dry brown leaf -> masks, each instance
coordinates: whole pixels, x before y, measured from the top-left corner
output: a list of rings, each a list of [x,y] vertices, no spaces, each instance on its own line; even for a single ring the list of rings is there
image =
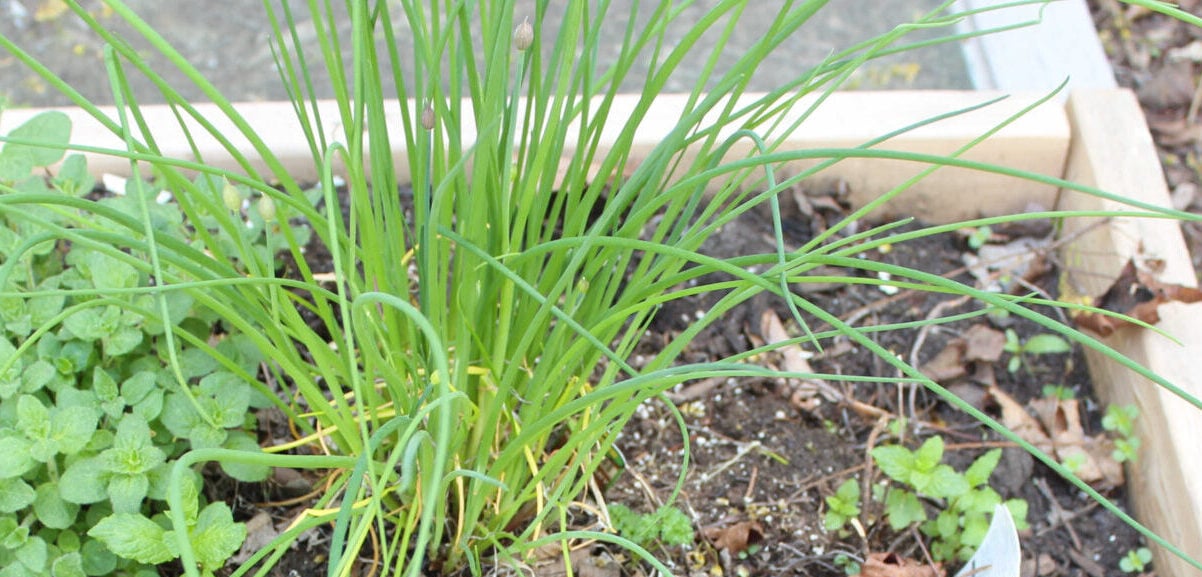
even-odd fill
[[[965,376],[967,372],[964,360],[966,342],[962,339],[954,339],[933,358],[922,365],[919,370],[930,379],[939,382],[945,382]]]
[[[573,566],[580,577],[621,577],[621,564],[606,551],[602,551],[598,554],[586,554],[578,557],[573,551],[572,560]]]
[[[862,566],[860,576],[865,577],[944,577],[946,573],[941,563],[930,564],[912,559],[902,557],[894,553],[870,553]]]
[[[1149,116],[1148,120],[1149,128],[1156,134],[1158,144],[1165,147],[1174,147],[1190,145],[1197,141],[1202,135],[1202,125],[1189,123],[1185,117],[1180,115],[1160,117]]]
[[[259,511],[252,518],[245,522],[246,538],[240,550],[232,559],[236,563],[243,563],[258,551],[272,542],[280,533],[273,524],[271,516],[266,511]]]
[[[743,521],[732,525],[717,527],[708,527],[703,530],[705,537],[711,541],[718,550],[726,550],[733,554],[737,554],[746,550],[750,544],[760,541],[764,536],[762,526],[756,521]]]
[[[813,378],[811,379],[789,379],[793,391],[790,395],[790,402],[794,407],[807,411],[815,411],[824,399],[834,401],[841,398],[834,388],[822,379]],[[813,369],[808,361],[809,354],[797,344],[780,347],[777,352],[780,356],[780,369],[794,373],[812,373]],[[772,309],[766,309],[760,315],[760,335],[766,344],[777,344],[791,338],[779,317]]]
[[[1194,94],[1195,84],[1193,76],[1192,63],[1188,62],[1169,63],[1157,70],[1152,71],[1151,77],[1138,88],[1137,93],[1140,102],[1151,108],[1176,108],[1188,106]]]
[[[1075,464],[1074,474],[1095,488],[1108,489],[1120,486],[1125,482],[1122,466],[1112,456],[1114,449],[1113,443],[1103,435],[1092,437],[1086,435],[1080,421],[1079,402],[1073,399],[1065,400],[1048,397],[1031,401],[1030,406],[1039,418],[1033,417],[1011,397],[996,387],[991,387],[989,393],[1002,409],[1002,423],[1028,442],[1062,462]]]
[[[1138,270],[1134,259],[1130,259],[1109,289],[1101,296],[1093,299],[1093,306],[1109,311],[1123,314],[1149,324],[1156,324],[1160,319],[1158,310],[1159,304],[1175,301],[1185,303],[1202,301],[1202,291],[1196,288],[1177,284],[1159,282],[1154,276],[1155,272]],[[1080,327],[1090,330],[1104,337],[1111,335],[1115,330],[1132,324],[1121,319],[1092,312],[1073,310],[1070,315]]]
[[[989,393],[1002,410],[1001,423],[1014,432],[1021,438],[1047,453],[1052,453],[1053,445],[1051,440],[1040,425],[1038,421],[1027,412],[1024,407],[1006,393],[997,387],[990,387]]]
[[[1022,561],[1020,575],[1023,577],[1046,577],[1060,571],[1059,565],[1050,554],[1041,552],[1038,557],[1026,558]]]
[[[997,362],[1001,358],[1006,341],[1005,334],[984,324],[975,324],[963,335],[967,345],[965,352],[965,361],[981,361],[989,363]]]

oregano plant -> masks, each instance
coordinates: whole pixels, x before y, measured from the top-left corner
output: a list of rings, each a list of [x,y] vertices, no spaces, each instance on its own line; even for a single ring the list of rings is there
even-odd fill
[[[169,468],[174,459],[192,448],[217,448],[259,451],[253,411],[279,402],[254,377],[263,359],[256,348],[184,290],[152,292],[152,271],[144,254],[120,250],[73,231],[85,219],[101,234],[116,217],[145,218],[162,238],[197,247],[250,246],[257,260],[246,267],[275,268],[268,227],[257,214],[230,213],[217,197],[220,188],[213,185],[214,209],[207,213],[193,206],[199,225],[186,224],[185,207],[172,202],[143,202],[155,185],[142,181],[123,190],[98,193],[89,202],[115,210],[86,212],[69,208],[73,203],[56,206],[0,203],[0,577],[77,577],[143,572],[178,555],[164,516]],[[83,156],[63,154],[70,132],[70,120],[59,112],[37,115],[8,135],[15,140],[0,147],[0,196],[16,192],[82,199],[96,191]],[[190,483],[189,536],[201,570],[211,575],[240,547],[246,533],[225,503],[199,503],[195,473]],[[237,480],[252,482],[266,478],[268,466],[230,463],[223,470]],[[234,235],[213,223],[221,218],[244,219]],[[293,237],[307,238],[307,228],[290,222]],[[48,227],[58,231],[69,243],[38,232]],[[62,163],[52,179],[42,167]],[[181,279],[187,271],[170,269],[168,274]]]

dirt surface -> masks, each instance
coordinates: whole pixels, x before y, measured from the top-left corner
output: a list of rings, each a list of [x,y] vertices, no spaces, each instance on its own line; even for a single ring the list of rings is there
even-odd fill
[[[871,552],[891,552],[922,561],[924,541],[916,532],[895,533],[872,519],[881,512],[868,508],[863,517],[866,536],[841,535],[823,530],[824,499],[845,479],[858,478],[867,486],[885,479],[879,470],[867,473],[870,448],[893,440],[880,429],[885,418],[903,416],[910,421],[901,441],[912,448],[932,433],[942,435],[950,448],[945,461],[963,467],[987,448],[1009,444],[927,392],[891,384],[741,379],[689,384],[671,394],[689,422],[691,464],[681,501],[704,536],[691,553],[665,550],[684,574],[767,575],[840,575],[833,561],[839,553],[861,559]],[[1016,447],[1007,448],[991,483],[1005,498],[1020,497],[1029,501],[1031,529],[1023,535],[1022,546],[1029,565],[1023,575],[1119,575],[1118,558],[1140,544],[1137,534]],[[670,494],[680,470],[681,435],[663,405],[652,401],[627,429],[622,446],[632,472],[609,497],[649,511]],[[794,287],[820,307],[864,327],[967,312],[980,305],[904,291],[889,296],[873,285],[841,284]],[[1023,404],[1042,395],[1043,385],[1060,384],[1088,397],[1089,384],[1082,357],[1075,353],[1033,357],[1015,374],[1006,369],[1007,354],[994,363],[977,363],[964,376],[941,379],[958,395],[997,414],[986,399],[985,386],[994,384]],[[772,338],[766,334],[763,318],[790,319],[787,308],[765,298],[751,302],[701,336],[687,354],[689,362],[716,359]],[[896,331],[874,337],[881,346],[921,365],[934,359],[952,340],[984,327],[1015,329],[1024,339],[1037,332],[1028,321],[1004,320],[997,327],[979,317],[926,331]],[[978,280],[964,272],[965,240],[953,234],[864,253],[863,258],[917,267],[971,284]],[[898,372],[875,355],[845,339],[837,339],[809,360],[815,371],[832,374],[898,376]],[[721,256],[772,251],[770,220],[751,214],[723,231],[707,245]],[[687,320],[713,303],[701,299],[664,310],[642,353],[654,356],[657,341],[671,337]],[[822,221],[822,214],[806,220],[797,215],[786,229],[791,245],[802,244]],[[1086,401],[1085,427],[1088,434],[1098,433],[1098,407]],[[751,543],[732,548],[723,540],[750,527]],[[1049,291],[1056,275],[1050,271],[1033,279]],[[789,362],[778,355],[761,361],[775,367]],[[812,330],[824,330],[823,323],[807,317]],[[797,326],[790,326],[790,337],[799,334]],[[1110,494],[1121,501],[1121,489]]]

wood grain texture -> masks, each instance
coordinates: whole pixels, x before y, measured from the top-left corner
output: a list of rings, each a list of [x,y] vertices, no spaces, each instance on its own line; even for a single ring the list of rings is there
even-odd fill
[[[964,91],[837,92],[821,104],[783,144],[781,150],[855,147],[869,140],[938,115],[983,103],[1003,95],[999,93]],[[902,195],[887,211],[896,214],[923,214],[927,220],[943,221],[1019,211],[1031,200],[1050,206],[1056,191],[1052,186],[961,169],[943,168]],[[967,159],[994,163],[1052,176],[1061,176],[1068,150],[1069,130],[1062,106],[1054,101],[1030,111],[963,156]],[[946,155],[1008,120],[1019,111],[1035,102],[1042,95],[1016,95],[990,106],[902,134],[876,148]],[[314,181],[317,175],[306,141],[289,103],[238,103],[237,111],[298,181]],[[919,173],[926,166],[904,161],[849,159],[823,172],[822,177],[846,179],[854,201],[861,204]],[[688,100],[684,95],[661,95],[653,101],[629,148],[632,161],[643,160],[676,125]],[[153,105],[141,107],[147,122],[157,130],[156,138],[165,156],[192,159],[188,143],[169,107]],[[72,143],[123,149],[122,142],[82,110],[65,108],[73,123]],[[211,104],[199,104],[195,107],[229,139],[257,171],[266,167],[232,122]],[[601,149],[611,149],[638,103],[636,95],[617,98],[599,140]],[[230,154],[214,139],[201,133],[197,124],[188,125],[205,162],[221,168],[238,169]],[[89,168],[95,173],[129,174],[128,161],[111,156],[89,155]],[[318,102],[326,136],[341,141],[342,131],[335,102]],[[38,111],[14,109],[0,115],[0,134],[5,134]],[[395,137],[392,152],[400,181],[408,178],[404,142]],[[791,120],[806,114],[816,98],[805,98],[785,114]],[[391,100],[384,106],[399,134],[401,103]],[[474,141],[476,132],[469,118],[460,131],[466,147]],[[1003,187],[1008,194],[994,196],[984,205],[979,191]],[[745,139],[734,147],[729,158],[747,154],[750,146]],[[790,166],[794,173],[815,162],[799,162]],[[108,117],[117,118],[112,108],[101,108]],[[748,95],[742,100],[749,102],[756,96]]]
[[[1202,412],[1141,376],[1098,353],[1087,354],[1095,389],[1104,402],[1138,406],[1137,434],[1143,443],[1138,461],[1129,467],[1129,495],[1138,519],[1173,544],[1196,557],[1202,554]],[[1078,91],[1069,98],[1068,110],[1073,129],[1073,143],[1066,179],[1156,205],[1169,206],[1169,196],[1160,164],[1135,95],[1126,90]],[[1063,258],[1069,269],[1069,282],[1086,294],[1099,295],[1107,289],[1130,258],[1144,255],[1163,259],[1165,268],[1160,280],[1196,287],[1195,273],[1177,221],[1121,217],[1105,222],[1079,220],[1066,223],[1065,234],[1081,233],[1080,238],[1065,249]],[[1138,328],[1122,328],[1104,342],[1193,395],[1202,396],[1202,306],[1173,303],[1162,307],[1159,327],[1180,341],[1179,345],[1151,331]],[[1202,573],[1171,554],[1156,548],[1155,568],[1160,577],[1196,577]],[[1126,205],[1066,190],[1061,209],[1130,210]]]

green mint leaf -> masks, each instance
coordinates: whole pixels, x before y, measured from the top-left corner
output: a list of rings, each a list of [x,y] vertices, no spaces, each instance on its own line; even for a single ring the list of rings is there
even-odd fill
[[[16,350],[6,337],[0,335],[0,365],[12,363],[7,370],[0,373],[0,399],[7,399],[20,390],[22,381],[22,377],[23,361],[19,358],[14,358]]]
[[[227,435],[226,430],[212,427],[200,415],[185,396],[179,393],[172,393],[167,397],[160,420],[174,436],[188,439],[191,443],[193,448],[213,448],[220,447],[225,440]],[[211,411],[216,408],[216,402],[209,397],[202,396],[197,400],[202,407]]]
[[[950,510],[945,510],[938,515],[935,520],[935,527],[938,536],[945,539],[954,537],[960,528],[959,523],[959,516],[956,511]]]
[[[111,575],[115,570],[119,558],[98,539],[87,539],[82,544],[81,551],[83,559],[83,568],[86,575],[93,576]]]
[[[920,493],[937,498],[955,498],[967,492],[970,487],[964,476],[947,465],[940,465],[930,474],[929,481],[921,488],[915,483],[915,487]]]
[[[986,515],[981,513],[964,515],[964,526],[959,538],[962,545],[967,546],[974,550],[982,543],[989,526]]]
[[[944,450],[944,442],[941,436],[936,435],[928,438],[918,450],[914,452],[915,458],[915,462],[914,469],[922,471],[933,471],[941,462]]]
[[[75,454],[85,447],[96,430],[98,420],[98,416],[94,410],[84,406],[72,406],[55,410],[51,415],[51,436],[55,440],[57,453],[67,455]]]
[[[103,519],[88,531],[88,535],[100,540],[111,551],[121,557],[142,563],[155,565],[167,562],[175,558],[166,541],[167,531],[146,517],[136,514],[114,514]]]
[[[113,512],[118,513],[138,513],[145,500],[149,485],[149,481],[146,475],[114,474],[109,480],[107,486],[107,493],[112,504]]]
[[[72,334],[81,340],[88,342],[93,342],[113,334],[119,327],[120,309],[112,305],[100,307],[90,307],[75,312],[65,319],[63,325]],[[84,369],[79,365],[75,365],[76,371]]]
[[[109,372],[101,367],[93,367],[92,384],[92,389],[96,394],[99,401],[101,410],[110,418],[116,419],[124,413],[125,401],[121,398],[118,384]]]
[[[24,544],[28,538],[28,527],[19,524],[14,516],[8,515],[4,516],[0,516],[0,548],[11,551],[18,548]]]
[[[271,472],[271,467],[266,465],[237,463],[231,462],[221,462],[221,468],[233,478],[243,482],[259,482],[265,480]],[[225,448],[247,452],[262,453],[261,449],[254,437],[244,431],[230,431],[223,446]]]
[[[850,517],[838,513],[835,509],[831,509],[826,512],[823,521],[823,526],[825,531],[831,532],[841,530]]]
[[[1038,334],[1027,340],[1023,347],[1023,352],[1039,355],[1046,354],[1066,353],[1071,351],[1071,346],[1062,338],[1056,335],[1050,334]]]
[[[1028,507],[1028,503],[1023,499],[1009,499],[1004,504],[1009,510],[1014,521],[1016,529],[1021,531],[1030,528],[1027,521]]]
[[[121,384],[121,396],[128,405],[135,405],[141,402],[153,391],[157,389],[156,376],[154,372],[150,371],[140,371],[131,376]]]
[[[139,273],[133,266],[124,261],[100,252],[90,251],[84,254],[82,265],[85,273],[92,281],[95,288],[104,290],[109,289],[121,289],[137,287],[139,280]]]
[[[916,495],[908,491],[894,489],[890,492],[886,500],[886,508],[891,528],[895,531],[901,531],[914,523],[923,521],[927,518],[924,508]]]
[[[891,478],[900,482],[908,483],[911,471],[915,468],[915,456],[909,449],[899,445],[891,445],[873,448],[871,455],[883,472]]]
[[[189,314],[194,303],[194,299],[186,293],[181,291],[172,291],[163,295],[167,305],[169,319],[172,326],[178,326]],[[149,335],[156,336],[164,333],[164,325],[161,319],[156,318],[145,318],[142,330]],[[139,298],[139,303],[142,307],[157,313],[159,310],[156,296],[146,295]]]
[[[107,475],[98,456],[78,460],[72,463],[61,476],[58,484],[60,496],[69,503],[88,504],[102,501],[108,497],[105,485]]]
[[[64,160],[52,182],[55,188],[67,195],[76,197],[83,196],[91,192],[95,186],[95,181],[88,170],[86,158],[80,154],[70,154]]]
[[[987,486],[970,490],[954,500],[954,508],[959,511],[966,514],[972,514],[979,513],[983,514],[992,512],[997,504],[1001,503],[1001,497],[991,488]]]
[[[38,464],[30,456],[30,450],[32,443],[28,440],[11,432],[0,432],[0,479],[19,477]]]
[[[106,336],[102,337],[102,344],[104,348],[105,355],[109,357],[115,357],[127,354],[143,342],[143,333],[141,329],[137,327],[125,326]]]
[[[120,460],[113,462],[112,472],[127,474],[142,474],[164,462],[166,457],[165,453],[154,445],[150,428],[145,420],[136,415],[126,415],[119,424],[114,440],[111,454]]]
[[[197,560],[203,568],[212,571],[221,568],[231,556],[238,551],[246,537],[246,526],[241,523],[235,523],[228,505],[222,502],[208,504],[200,513],[195,526],[190,532],[190,540],[195,550]]]
[[[193,378],[201,377],[207,375],[220,367],[219,363],[210,355],[201,349],[193,348],[187,348],[180,352],[179,357],[180,368],[184,378],[189,380]]]
[[[56,111],[50,111],[35,116],[9,133],[9,137],[15,140],[21,140],[47,145],[41,146],[30,144],[6,143],[0,151],[0,181],[12,182],[29,177],[35,167],[47,166],[59,161],[65,154],[64,146],[69,142],[71,123],[66,114]]]
[[[19,562],[29,571],[35,574],[39,574],[45,570],[48,559],[48,552],[46,543],[41,537],[35,536],[31,536],[21,547],[14,551],[14,555]]]
[[[21,389],[27,393],[36,393],[48,385],[55,379],[57,372],[53,365],[49,362],[43,359],[38,359],[27,367],[23,372],[21,380]]]
[[[49,437],[50,431],[50,418],[48,409],[35,397],[31,395],[23,395],[17,399],[17,427],[30,441]]]
[[[848,479],[838,487],[836,494],[839,499],[846,503],[858,503],[860,496],[860,486],[857,480],[853,479]]]
[[[999,462],[1002,455],[1002,449],[994,449],[987,452],[976,459],[964,473],[965,480],[973,487],[977,487],[986,484],[989,478]]]
[[[55,558],[50,567],[52,577],[87,577],[83,565],[83,560],[81,554],[77,551],[63,554]]]
[[[210,374],[202,379],[199,384],[199,390],[210,398],[212,403],[202,403],[203,406],[220,426],[228,428],[238,427],[242,425],[249,408],[250,396],[250,387],[239,377],[227,371],[219,371]]]
[[[43,526],[53,529],[66,529],[71,527],[74,523],[80,508],[77,504],[69,503],[61,498],[57,484],[50,482],[44,482],[36,488],[36,497],[33,503],[34,511]]]
[[[36,493],[34,489],[24,481],[18,478],[10,478],[8,479],[0,479],[0,513],[13,513],[24,509],[34,502],[36,497]]]
[[[37,296],[28,300],[28,309],[31,322],[36,326],[39,326],[50,321],[53,317],[61,312],[64,307],[65,301],[65,296],[61,295],[50,295],[46,296]],[[43,281],[39,286],[39,289],[58,289],[58,281]]]

